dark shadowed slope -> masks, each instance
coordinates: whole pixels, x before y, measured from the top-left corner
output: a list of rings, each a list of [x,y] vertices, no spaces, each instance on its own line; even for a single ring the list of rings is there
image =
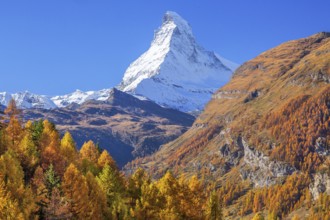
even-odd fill
[[[58,129],[63,132],[67,130],[71,132],[79,147],[86,141],[90,139],[97,143],[103,148],[107,148],[119,165],[122,166],[134,158],[145,156],[157,150],[159,146],[176,138],[188,129],[194,121],[194,117],[188,114],[177,111],[172,109],[164,108],[148,100],[140,100],[119,90],[113,89],[110,93],[110,98],[106,101],[100,101],[90,100],[80,105],[76,104],[72,104],[65,108],[54,109],[50,110],[40,109],[28,109],[24,110],[24,114],[27,119],[37,120],[43,118],[48,119],[56,124]]]

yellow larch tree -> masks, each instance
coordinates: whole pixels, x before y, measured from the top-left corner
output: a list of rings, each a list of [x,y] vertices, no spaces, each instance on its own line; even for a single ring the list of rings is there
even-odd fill
[[[6,190],[5,185],[3,181],[1,181],[0,184],[0,219],[16,220],[24,220],[24,216],[22,212],[19,210],[17,201],[13,200],[10,195],[10,193]]]
[[[92,220],[95,219],[102,219],[106,216],[109,216],[110,213],[107,212],[107,208],[106,195],[99,186],[94,175],[90,172],[89,171],[86,175],[86,180],[88,188],[88,214],[87,218]]]
[[[82,174],[76,167],[74,164],[70,164],[67,168],[64,174],[62,184],[62,188],[65,196],[69,204],[68,208],[70,213],[72,214],[72,218],[85,219],[88,215],[89,214],[85,212],[88,210],[88,189],[86,181],[86,179]]]
[[[21,138],[22,133],[23,129],[22,128],[21,121],[20,117],[21,111],[17,108],[16,103],[14,99],[12,99],[8,104],[8,105],[4,112],[8,117],[9,118],[9,122],[6,128],[6,133],[10,141],[10,143],[12,146],[13,147],[17,146],[18,143]]]
[[[82,158],[82,159],[86,159],[96,164],[98,160],[99,156],[99,153],[97,148],[93,141],[90,140],[90,141],[84,143],[81,148],[80,150],[80,154]]]
[[[62,139],[61,138],[60,150],[61,154],[65,157],[68,162],[71,163],[75,161],[76,159],[77,154],[76,145],[73,138],[72,139],[72,135],[67,131],[64,135]]]
[[[117,168],[116,164],[114,160],[108,152],[107,150],[103,150],[98,159],[97,163],[102,169],[105,165],[109,165],[111,168],[116,169],[117,169]]]

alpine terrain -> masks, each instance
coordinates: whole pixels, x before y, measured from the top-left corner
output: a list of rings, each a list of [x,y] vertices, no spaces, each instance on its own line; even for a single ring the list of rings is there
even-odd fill
[[[188,114],[172,109],[164,108],[149,100],[141,100],[116,89],[112,89],[108,91],[108,98],[102,101],[98,100],[88,100],[81,104],[72,103],[66,107],[53,109],[24,109],[23,114],[26,119],[35,120],[47,119],[56,124],[57,129],[63,134],[67,131],[71,133],[80,148],[85,141],[91,140],[98,144],[103,148],[108,150],[120,167],[137,157],[142,157],[151,154],[162,145],[176,138],[188,129],[192,124],[195,118]]]
[[[228,60],[213,52],[207,51],[196,43],[192,30],[189,24],[175,12],[167,12],[164,16],[162,25],[156,32],[150,48],[139,58],[129,66],[124,75],[123,79],[118,88],[123,91],[132,94],[141,99],[147,98],[163,106],[180,110],[186,112],[200,111],[210,99],[214,91],[221,86],[228,82],[233,72],[239,66]],[[70,94],[51,97],[33,94],[29,92],[23,92],[12,94],[5,92],[0,92],[0,104],[7,105],[10,99],[15,99],[18,107],[23,109],[30,108],[42,108],[49,109],[59,107],[65,107],[73,103],[81,104],[88,100],[98,100],[103,101],[109,98],[110,88],[97,91],[89,91],[85,92],[78,90]]]
[[[128,67],[118,88],[84,92],[79,90],[70,94],[52,97],[23,92],[12,94],[0,92],[0,205],[0,219],[114,219],[266,219],[330,219],[330,33],[324,31],[305,38],[286,42],[259,55],[236,69],[237,65],[212,52],[207,51],[197,44],[188,23],[174,12],[167,12],[148,50]],[[200,112],[197,120],[191,113]]]
[[[214,53],[206,50],[197,44],[189,24],[175,12],[167,12],[164,16],[162,26],[155,31],[154,38],[149,49],[130,65],[126,71],[122,81],[118,87],[122,91],[137,95],[146,97],[161,105],[177,109],[186,112],[202,110],[211,97],[214,91],[229,81],[232,73],[238,65],[227,60]]]
[[[177,139],[165,145],[152,156],[136,160],[126,167],[126,171],[130,172],[136,167],[142,167],[155,176],[160,176],[170,169],[176,174],[183,174],[187,177],[197,174],[207,181],[215,183],[225,208],[223,214],[229,218],[240,219],[245,216],[250,219],[252,213],[262,212],[269,215],[270,220],[289,215],[296,215],[296,219],[305,219],[308,215],[315,216],[320,212],[327,210],[319,207],[328,207],[328,197],[324,197],[325,193],[330,193],[330,141],[330,33],[322,32],[309,37],[284,43],[259,55],[255,58],[243,64],[235,73],[231,81],[213,94],[212,99],[190,129]]]

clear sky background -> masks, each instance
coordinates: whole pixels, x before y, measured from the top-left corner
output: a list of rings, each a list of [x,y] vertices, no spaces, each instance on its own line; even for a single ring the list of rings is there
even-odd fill
[[[119,83],[128,65],[148,49],[153,37],[154,30],[161,25],[161,21],[164,13],[169,10],[177,12],[191,24],[197,42],[205,48],[217,52],[222,56],[240,64],[281,43],[290,40],[305,37],[321,31],[330,31],[330,0],[278,0],[274,1],[256,0],[170,0],[164,1],[156,0],[17,0],[0,0],[0,91],[16,92],[28,90],[37,94],[60,95],[72,92],[76,89],[85,90],[98,90],[104,88],[111,88]]]

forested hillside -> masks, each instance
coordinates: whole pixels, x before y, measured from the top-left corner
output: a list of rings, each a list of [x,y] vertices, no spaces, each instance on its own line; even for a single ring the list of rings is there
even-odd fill
[[[100,148],[91,141],[85,142],[79,152],[72,137],[68,131],[61,139],[55,125],[46,120],[22,123],[22,115],[16,107],[15,102],[11,101],[1,120],[0,145],[0,219],[91,219],[95,220],[102,219],[219,219],[222,215],[218,195],[212,191],[212,185],[204,185],[196,176],[189,179],[175,178],[169,171],[159,180],[152,180],[142,169],[138,169],[133,175],[126,177],[119,171],[114,161],[107,151]]]
[[[317,218],[308,211],[326,213],[329,217],[328,198],[330,191],[330,141],[330,33],[322,32],[306,38],[286,42],[261,54],[255,58],[245,63],[236,70],[230,82],[218,90],[189,130],[177,139],[165,145],[157,152],[149,157],[137,159],[127,165],[125,169],[130,172],[138,167],[142,167],[155,177],[160,177],[168,170],[172,170],[175,175],[184,175],[188,178],[196,174],[207,181],[215,183],[220,192],[224,207],[224,214],[228,219],[251,218],[250,213],[262,212],[264,216],[270,214],[279,218],[290,218],[296,213],[300,219]],[[323,208],[310,208],[318,203],[320,198]],[[318,219],[327,219],[321,214]]]

